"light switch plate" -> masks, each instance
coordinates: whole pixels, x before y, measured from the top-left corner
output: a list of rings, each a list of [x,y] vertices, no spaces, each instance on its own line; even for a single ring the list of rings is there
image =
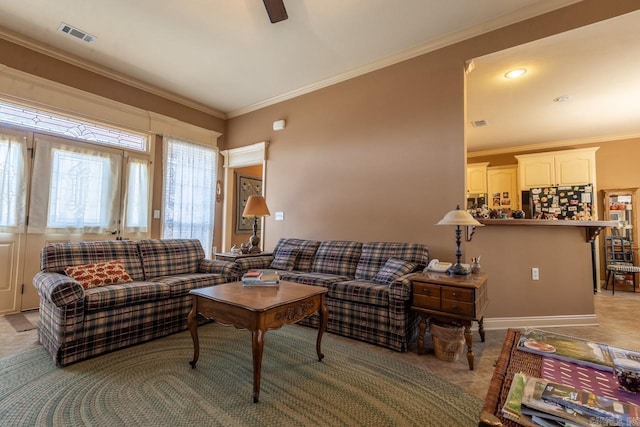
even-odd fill
[[[276,212],[275,215],[275,219],[276,221],[280,221],[284,220],[284,212]]]

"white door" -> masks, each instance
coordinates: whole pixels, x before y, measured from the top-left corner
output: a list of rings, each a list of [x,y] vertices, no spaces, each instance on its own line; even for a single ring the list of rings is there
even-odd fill
[[[31,142],[28,133],[1,127],[0,132],[0,315],[20,310],[23,279],[23,265],[24,257],[27,191],[29,187],[29,150]]]

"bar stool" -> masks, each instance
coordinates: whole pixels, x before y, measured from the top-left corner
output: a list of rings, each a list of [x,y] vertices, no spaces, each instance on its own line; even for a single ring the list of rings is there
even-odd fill
[[[609,280],[612,278],[612,294],[615,294],[615,275],[622,273],[626,275],[630,273],[633,274],[633,290],[635,293],[636,283],[636,279],[635,274],[640,273],[640,266],[636,266],[630,263],[619,262],[621,263],[611,263],[606,266],[607,272],[606,282],[605,285],[605,289],[608,289]]]

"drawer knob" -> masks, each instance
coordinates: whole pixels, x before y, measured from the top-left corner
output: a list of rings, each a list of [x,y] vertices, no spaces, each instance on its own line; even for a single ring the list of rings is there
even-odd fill
[[[455,296],[453,297],[457,296],[457,293],[456,292],[452,292],[452,296]]]
[[[460,310],[460,309],[457,305],[453,305],[455,306],[452,306],[452,311],[456,311],[456,312]]]
[[[430,291],[428,289],[424,289],[426,290],[423,290],[423,294],[428,295],[430,295]]]

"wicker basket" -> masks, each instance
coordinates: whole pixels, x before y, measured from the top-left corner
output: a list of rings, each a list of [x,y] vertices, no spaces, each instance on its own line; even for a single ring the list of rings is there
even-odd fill
[[[456,325],[439,325],[432,323],[430,326],[430,330],[432,338],[435,356],[440,360],[447,361],[457,361],[465,345],[463,328]]]

